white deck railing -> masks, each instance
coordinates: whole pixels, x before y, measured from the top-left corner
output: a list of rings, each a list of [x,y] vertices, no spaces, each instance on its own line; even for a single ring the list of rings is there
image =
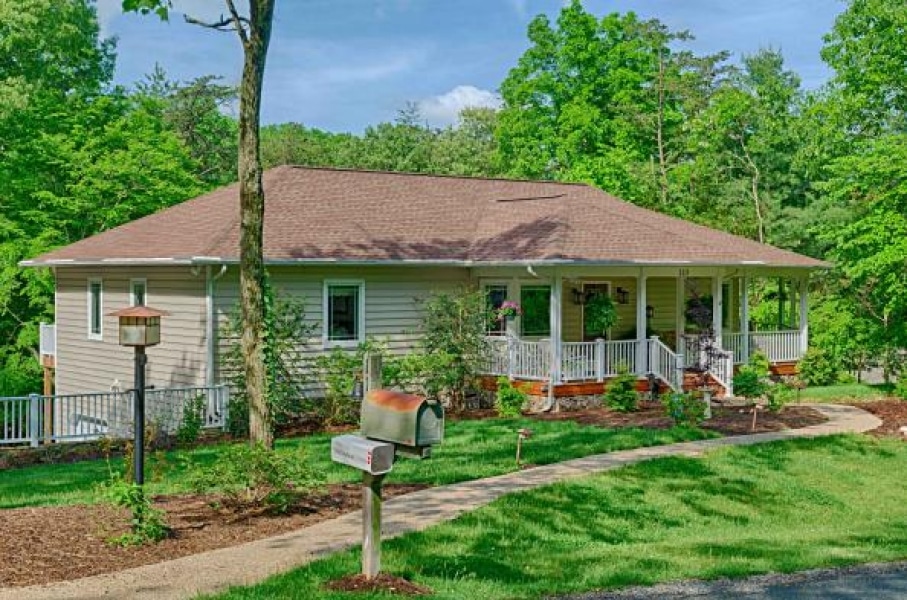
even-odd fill
[[[799,331],[776,331],[772,332],[750,332],[750,353],[761,351],[767,356],[770,362],[789,362],[796,361],[802,358],[804,353],[801,347],[801,339]]]
[[[683,384],[684,371],[683,366],[683,356],[675,353],[655,336],[648,341],[649,371],[667,383],[675,391],[681,391]]]

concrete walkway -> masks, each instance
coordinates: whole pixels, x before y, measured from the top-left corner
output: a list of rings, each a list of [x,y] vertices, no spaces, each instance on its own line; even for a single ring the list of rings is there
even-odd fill
[[[361,514],[356,512],[297,531],[236,546],[118,572],[42,586],[0,589],[0,600],[65,599],[69,600],[108,599],[176,600],[219,591],[231,586],[256,583],[270,576],[305,564],[328,554],[361,544]],[[384,535],[390,537],[424,529],[485,505],[506,494],[526,490],[571,478],[585,476],[660,457],[681,455],[695,457],[718,447],[748,445],[787,439],[869,431],[881,425],[881,421],[867,412],[853,407],[836,405],[815,405],[829,420],[823,424],[790,431],[723,438],[622,451],[582,458],[485,479],[428,489],[388,500],[384,509]]]

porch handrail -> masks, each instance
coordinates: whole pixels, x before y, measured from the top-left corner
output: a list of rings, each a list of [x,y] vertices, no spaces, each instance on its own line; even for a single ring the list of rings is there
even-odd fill
[[[673,391],[677,392],[681,391],[683,384],[683,357],[675,352],[660,340],[656,335],[648,340],[649,372],[666,382]]]
[[[134,392],[129,390],[44,396],[38,394],[22,397],[0,398],[0,446],[29,444],[35,446],[42,442],[58,442],[96,439],[100,437],[126,438],[132,435]],[[152,389],[146,390],[146,411],[148,422],[154,422],[164,431],[173,435],[183,421],[186,409],[196,399],[203,415],[203,428],[218,428],[226,425],[230,395],[228,386],[194,387]],[[51,423],[45,423],[46,415],[51,415]]]

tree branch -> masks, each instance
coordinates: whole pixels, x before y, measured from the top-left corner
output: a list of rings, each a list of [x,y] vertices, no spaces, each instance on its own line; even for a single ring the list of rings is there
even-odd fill
[[[249,43],[248,35],[242,24],[244,23],[248,24],[249,21],[240,16],[236,8],[234,0],[225,0],[229,11],[233,19],[237,26],[237,31],[244,47]]]

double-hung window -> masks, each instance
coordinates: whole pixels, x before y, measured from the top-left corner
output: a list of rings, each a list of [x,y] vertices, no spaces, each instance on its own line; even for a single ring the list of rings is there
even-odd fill
[[[508,289],[507,285],[499,284],[490,284],[485,286],[486,302],[491,315],[489,320],[488,329],[488,334],[498,336],[506,335],[506,320],[496,318],[495,314],[497,310],[501,308],[503,302],[507,299]]]
[[[323,337],[325,345],[345,345],[354,346],[365,340],[364,319],[364,282],[359,280],[327,280],[324,286],[324,311],[323,320],[324,328]]]
[[[103,335],[103,284],[101,279],[97,278],[88,279],[87,300],[88,339],[101,340]]]
[[[550,312],[551,304],[550,300],[551,290],[550,286],[542,285],[523,285],[520,292],[520,302],[523,312],[521,323],[523,336],[532,337],[545,337],[550,336]]]

